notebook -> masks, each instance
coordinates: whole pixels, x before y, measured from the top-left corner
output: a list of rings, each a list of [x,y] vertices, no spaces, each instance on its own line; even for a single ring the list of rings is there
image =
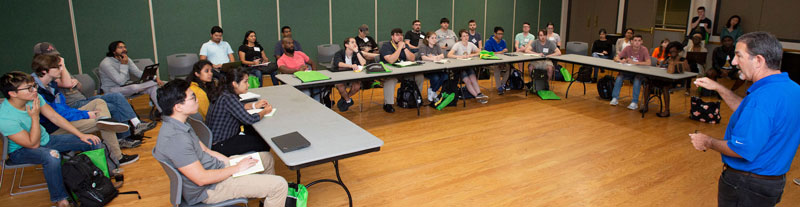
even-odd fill
[[[271,138],[271,139],[278,147],[283,153],[286,153],[300,149],[310,146],[310,144],[308,140],[304,138],[301,134],[295,131],[290,133],[275,137]]]
[[[241,102],[251,102],[256,100],[261,97],[261,96],[255,93],[251,92],[246,92],[248,93],[240,94],[239,95],[240,99],[238,100]],[[253,101],[248,101],[251,100]]]
[[[242,176],[256,173],[261,172],[265,170],[263,165],[261,161],[261,157],[259,156],[258,152],[254,152],[243,156],[232,159],[229,162],[230,166],[234,166],[242,160],[249,157],[250,158],[257,160],[256,164],[253,166],[243,171],[233,174],[232,177],[238,177]]]
[[[262,108],[258,108],[256,109],[251,109],[246,111],[250,114],[255,114],[259,113],[264,110]],[[276,111],[276,108],[273,108],[272,111],[265,115],[264,116],[264,117],[268,117],[273,116]]]

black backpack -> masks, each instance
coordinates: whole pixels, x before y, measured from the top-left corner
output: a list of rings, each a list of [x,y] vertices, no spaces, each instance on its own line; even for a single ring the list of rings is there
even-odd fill
[[[517,69],[513,69],[505,85],[505,88],[508,88],[514,90],[520,90],[524,88],[524,82],[522,78],[522,73],[521,71]]]
[[[453,106],[457,106],[458,101],[457,100],[461,99],[461,93],[458,86],[459,81],[455,79],[448,79],[444,81],[442,86],[442,90],[439,96],[437,97],[441,100],[443,98],[442,93],[450,93],[455,94],[456,98],[455,100],[450,102],[447,106],[448,107]]]
[[[556,81],[566,81],[563,74],[561,72],[561,68],[563,68],[559,65],[555,65],[554,68],[553,79]]]
[[[398,88],[397,93],[396,101],[398,106],[405,108],[417,108],[422,105],[422,99],[421,94],[418,89],[415,82],[412,80],[402,80],[400,88]]]
[[[592,79],[591,77],[593,72],[593,68],[588,66],[581,66],[575,78],[573,79],[578,82],[582,82],[587,83],[592,81]]]
[[[597,87],[598,93],[601,98],[606,100],[610,100],[612,97],[612,93],[614,86],[614,79],[611,75],[607,75],[603,77],[597,82]]]
[[[547,73],[547,70],[539,69],[534,69],[532,73],[532,83],[530,87],[530,92],[535,93],[540,90],[549,90],[549,85]]]
[[[81,154],[77,154],[62,164],[62,174],[66,188],[74,194],[81,206],[103,206],[107,204],[119,194],[138,194],[140,200],[142,198],[137,191],[124,192],[120,193],[114,186],[109,178],[104,175],[103,171],[94,165],[88,156]]]

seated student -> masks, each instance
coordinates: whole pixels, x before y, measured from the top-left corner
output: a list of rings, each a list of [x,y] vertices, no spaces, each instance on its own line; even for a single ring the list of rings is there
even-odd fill
[[[681,56],[686,57],[687,57],[688,52],[707,52],[707,50],[705,46],[705,42],[702,37],[700,33],[694,33],[691,37],[690,41],[688,41],[681,55]],[[689,65],[690,67],[692,72],[698,72],[700,71],[698,62],[690,57],[686,59],[690,60],[689,61]]]
[[[648,49],[642,45],[642,36],[637,34],[633,38],[630,45],[624,49],[614,57],[614,61],[627,64],[642,65],[651,65],[650,57],[648,54]],[[615,106],[617,105],[621,88],[624,80],[629,80],[633,79],[633,94],[632,101],[627,108],[633,110],[638,109],[638,103],[641,83],[644,77],[640,75],[636,75],[628,73],[621,72],[616,78],[615,84],[612,93],[612,100],[610,101],[610,105]]]
[[[212,70],[213,65],[210,61],[206,60],[201,60],[193,65],[193,69],[191,74],[187,77],[187,81],[191,82],[190,88],[194,93],[197,97],[199,108],[199,112],[204,119],[208,113],[209,108],[210,104],[210,97],[216,97],[217,90],[214,82],[213,81],[213,74]]]
[[[357,44],[355,38],[349,37],[344,39],[343,45],[345,49],[343,49],[335,53],[332,63],[334,71],[361,71],[363,66],[366,61],[364,55],[360,52]],[[342,97],[336,104],[340,111],[343,112],[347,111],[354,103],[351,97],[358,93],[361,87],[361,81],[353,81],[346,83],[339,83],[335,85],[337,89]],[[350,85],[350,91],[347,92],[346,85]]]
[[[599,39],[594,41],[591,52],[593,57],[598,58],[608,59],[612,59],[611,54],[613,47],[611,41],[606,38],[607,32],[605,29],[600,29],[598,33],[599,33]],[[598,77],[599,73],[599,67],[594,67],[592,78],[592,82],[597,82]]]
[[[211,29],[211,39],[207,42],[202,45],[199,54],[199,60],[208,60],[214,64],[213,67],[216,68],[221,68],[222,64],[231,62],[235,61],[232,50],[228,42],[222,40],[223,36],[223,31],[221,27],[217,26],[213,26]]]
[[[434,32],[427,32],[425,37],[422,41],[418,48],[419,50],[417,54],[417,60],[432,61],[439,61],[445,58],[443,49],[437,45],[438,38]],[[431,72],[424,74],[426,78],[430,79],[430,86],[427,92],[427,97],[429,102],[437,102],[437,95],[436,91],[440,89],[446,79],[448,79],[449,74],[446,72]]]
[[[653,52],[651,56],[657,58],[658,62],[657,61],[657,65],[661,65],[665,60],[669,52],[666,48],[670,42],[670,40],[666,38],[663,40],[662,40],[659,46],[653,50]]]
[[[244,68],[236,68],[225,72],[225,76],[220,84],[220,92],[209,108],[206,121],[213,135],[212,149],[227,156],[239,154],[252,151],[268,151],[269,148],[264,139],[255,131],[251,125],[259,121],[265,115],[272,111],[272,106],[268,104],[266,100],[260,100],[255,102],[244,104],[239,101],[239,94],[246,93],[249,87],[248,78],[249,76]],[[246,111],[252,109],[264,109],[256,114],[251,114]],[[240,131],[244,126],[244,132]]]
[[[112,93],[117,92],[127,97],[142,92],[147,93],[152,101],[158,109],[156,93],[157,87],[164,84],[158,77],[155,77],[155,81],[147,81],[142,83],[126,85],[130,78],[131,73],[135,76],[140,77],[143,72],[131,61],[127,55],[128,50],[125,43],[121,41],[115,41],[109,44],[106,56],[100,63],[99,68],[101,85],[101,89],[107,93]]]
[[[228,162],[232,158],[210,149],[201,143],[191,127],[186,121],[191,114],[197,113],[198,109],[195,95],[189,88],[189,83],[179,78],[168,83],[158,90],[161,107],[164,109],[163,123],[159,133],[157,142],[153,151],[153,157],[177,169],[183,182],[182,191],[182,197],[188,205],[195,205],[200,203],[211,204],[237,198],[263,198],[264,206],[275,207],[284,207],[288,191],[288,186],[284,178],[274,175],[274,162],[272,157],[268,152],[259,151],[261,163],[254,159],[247,158],[232,166]],[[258,164],[263,165],[265,172],[258,174],[251,174],[238,177],[232,177],[233,174],[243,171]]]
[[[358,35],[355,39],[357,44],[365,58],[370,61],[374,61],[381,58],[376,58],[379,54],[378,45],[373,37],[369,36],[369,29],[366,24],[362,24],[359,28]]]
[[[561,39],[559,35],[559,34],[554,32],[554,25],[552,22],[548,22],[546,28],[546,36],[548,41],[550,41],[554,42],[557,46],[559,49],[561,46]]]
[[[388,64],[393,64],[400,61],[413,61],[416,59],[414,54],[407,48],[403,39],[403,33],[401,28],[395,28],[390,31],[391,40],[380,47],[380,60]],[[398,79],[396,78],[389,78],[384,81],[383,91],[384,93],[384,104],[383,109],[388,113],[392,113],[395,111],[392,105],[395,103],[394,95]],[[401,77],[403,79],[414,79],[418,88],[422,88],[424,78],[424,74],[415,74],[417,75],[412,75]]]
[[[281,73],[286,74],[292,74],[298,71],[309,71],[316,70],[314,62],[302,51],[295,51],[294,40],[290,37],[284,37],[282,41],[284,53],[277,61],[278,69]],[[316,100],[321,100],[321,88],[312,88],[310,89],[305,89],[301,90],[302,92]]]
[[[112,118],[117,121],[124,122],[128,122],[133,130],[133,135],[141,135],[145,132],[154,129],[157,124],[154,122],[145,122],[140,120],[130,104],[122,94],[109,92],[87,98],[77,89],[81,88],[81,83],[76,79],[72,78],[64,64],[64,59],[52,44],[47,42],[37,43],[34,47],[34,55],[40,54],[49,55],[54,55],[59,57],[59,64],[61,73],[61,77],[54,80],[57,84],[57,86],[66,98],[66,104],[72,108],[78,108],[82,107],[95,99],[101,99],[106,102]],[[117,133],[117,138],[126,139],[131,135],[131,132]]]
[[[536,36],[530,33],[530,23],[526,22],[523,22],[522,27],[522,32],[517,34],[514,39],[514,46],[515,52],[522,53],[533,53],[532,44],[536,38]],[[519,63],[515,64],[516,68],[523,68],[524,62]]]
[[[262,63],[266,63],[270,61],[269,60],[265,53],[264,49],[258,42],[256,38],[256,33],[252,30],[246,32],[242,45],[239,47],[238,52],[239,58],[242,62],[243,65],[249,66],[250,72],[253,75],[258,78],[261,87],[265,84],[262,79],[262,74],[270,74],[271,80],[274,86],[279,84],[278,80],[275,76],[277,75],[277,66],[272,63],[267,65],[257,66]]]
[[[425,38],[425,33],[424,35],[421,31],[421,23],[419,20],[416,20],[412,21],[412,29],[406,32],[404,36],[404,40],[407,45],[411,51],[415,53],[419,51],[420,41],[421,40]]]
[[[556,44],[556,42],[547,40],[546,34],[546,30],[538,30],[538,40],[533,42],[531,47],[532,53],[546,57],[553,56],[557,56],[561,55],[560,50]],[[530,75],[532,76],[534,69],[546,69],[548,76],[548,80],[553,80],[553,77],[555,69],[553,62],[550,60],[538,60],[529,65]]]
[[[443,50],[448,51],[452,48],[456,41],[456,35],[453,31],[453,30],[449,28],[450,21],[446,18],[442,18],[441,20],[440,18],[440,29],[437,29],[435,32],[439,39],[438,44]]]
[[[504,29],[501,27],[494,27],[494,33],[486,42],[484,49],[490,52],[494,52],[496,55],[504,53],[508,51],[505,40],[502,39],[504,34]],[[508,71],[508,64],[498,64],[490,66],[493,71],[494,78],[496,82],[497,86],[497,91],[499,95],[503,95],[505,90],[506,90],[504,86],[508,79],[511,72],[512,71]],[[503,75],[501,79],[501,70],[507,70]]]
[[[683,49],[682,50],[683,45],[679,42],[675,41],[676,42],[670,42],[665,48],[668,54],[665,60],[660,65],[661,67],[666,68],[668,73],[681,73],[688,70],[689,68],[688,62],[686,58],[679,56]],[[670,117],[670,110],[669,106],[670,102],[670,96],[669,89],[671,89],[674,83],[668,82],[662,81],[655,79],[650,79],[652,87],[657,87],[661,88],[662,93],[662,97],[664,105],[664,111],[656,114],[659,117]]]
[[[50,200],[60,207],[66,207],[70,205],[67,199],[69,195],[66,190],[61,171],[61,157],[60,152],[76,151],[86,151],[103,148],[100,140],[96,135],[83,134],[57,113],[45,101],[36,91],[36,84],[31,76],[22,72],[14,71],[0,77],[0,89],[6,98],[0,107],[0,131],[4,135],[8,137],[8,153],[10,163],[23,164],[41,164],[50,196]],[[40,123],[40,115],[52,121],[56,125],[71,133],[59,135],[50,135]]]
[[[625,31],[624,38],[621,38],[617,39],[617,41],[615,45],[615,54],[619,54],[626,47],[631,45],[631,41],[633,37],[635,34],[633,29],[631,28],[627,28]]]
[[[731,79],[736,81],[730,90],[735,91],[744,84],[744,80],[739,78],[739,70],[736,65],[731,64],[735,56],[734,39],[730,36],[722,36],[722,46],[715,48],[712,54],[712,66],[711,70],[706,70],[706,76],[716,81],[719,77],[728,77]]]
[[[454,44],[452,48],[448,54],[448,57],[453,58],[458,58],[463,59],[465,58],[476,57],[480,55],[480,50],[473,43],[469,42],[469,36],[466,30],[463,29],[459,31],[460,41]],[[477,82],[476,74],[473,68],[466,69],[461,69],[461,76],[466,86],[468,92],[476,98],[478,102],[484,104],[488,103],[488,97],[480,92],[480,87]]]
[[[274,47],[274,54],[275,60],[277,60],[283,55],[284,51],[283,44],[282,42],[283,38],[291,38],[293,47],[293,51],[303,51],[301,46],[299,42],[296,40],[292,38],[292,32],[290,27],[288,26],[283,26],[281,29],[281,40],[277,41]]]
[[[132,148],[140,145],[141,141],[133,141],[122,139],[118,139],[116,133],[127,132],[129,128],[127,124],[111,121],[111,115],[105,101],[101,99],[96,99],[77,109],[71,107],[65,104],[65,98],[54,80],[61,78],[63,73],[60,66],[60,57],[53,55],[36,55],[33,59],[31,67],[34,72],[31,76],[38,87],[38,92],[43,98],[55,111],[83,133],[93,133],[99,131],[103,140],[108,146],[111,157],[122,165],[126,165],[134,162],[138,160],[139,156],[135,154],[129,155],[121,153],[120,147]],[[41,125],[45,128],[48,133],[55,135],[71,133],[65,128],[59,128],[54,123],[47,119],[41,119]],[[99,119],[103,117],[107,117],[104,119]]]

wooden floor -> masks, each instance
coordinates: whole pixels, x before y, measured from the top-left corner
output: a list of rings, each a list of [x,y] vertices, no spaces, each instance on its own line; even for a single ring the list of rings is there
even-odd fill
[[[386,142],[381,151],[343,160],[340,164],[342,178],[352,193],[355,206],[716,206],[717,183],[722,166],[719,153],[697,151],[692,148],[688,134],[696,130],[721,138],[731,112],[726,106],[722,109],[723,120],[721,124],[714,125],[688,120],[688,97],[682,91],[672,94],[672,118],[657,118],[652,110],[643,120],[640,114],[624,108],[630,101],[628,85],[622,91],[624,97],[616,107],[609,106],[608,101],[598,99],[595,84],[587,84],[587,94],[583,96],[581,87],[573,87],[569,99],[544,101],[535,96],[526,97],[522,91],[511,91],[499,97],[494,89],[483,90],[490,98],[489,104],[481,104],[469,99],[466,107],[449,107],[441,111],[426,107],[422,109],[422,116],[416,117],[416,110],[398,108],[394,114],[384,113],[380,104],[369,104],[370,89],[364,92],[364,112],[359,112],[358,103],[342,115]],[[120,195],[109,206],[169,206],[169,180],[150,153],[156,141],[157,129],[146,133],[153,138],[138,148],[123,151],[130,154],[137,153],[142,156],[139,162],[123,167],[127,179],[122,191],[137,190],[143,195],[141,201],[130,195]],[[324,182],[309,189],[309,206],[347,206],[345,191],[335,185]],[[0,206],[50,206],[47,191],[9,197],[8,191],[13,171],[8,170],[0,194]],[[800,206],[800,186],[792,184],[791,179],[800,176],[800,169],[794,164],[789,172],[781,206]],[[304,182],[325,178],[336,178],[331,164],[308,167],[302,171]],[[291,181],[295,181],[295,174],[276,158],[276,173]],[[26,183],[44,181],[39,172],[26,174]],[[555,85],[555,92],[563,98],[566,84],[559,82]],[[382,102],[381,89],[376,89],[373,102]],[[489,80],[482,80],[481,85],[490,89]],[[251,207],[259,203],[251,199]]]

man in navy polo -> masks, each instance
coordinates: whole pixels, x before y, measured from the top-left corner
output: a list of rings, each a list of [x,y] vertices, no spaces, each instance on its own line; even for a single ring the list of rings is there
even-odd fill
[[[736,44],[735,55],[732,64],[738,65],[741,70],[739,74],[740,79],[754,82],[743,99],[730,90],[709,78],[700,78],[694,82],[697,86],[717,91],[729,107],[734,110],[728,125],[723,139],[714,138],[702,133],[690,134],[692,145],[698,150],[711,149],[720,152],[724,166],[718,185],[718,206],[773,206],[780,202],[785,183],[785,174],[789,169],[800,142],[800,106],[800,85],[789,79],[788,74],[779,72],[783,52],[780,42],[771,34],[764,32],[754,32],[743,35]]]

